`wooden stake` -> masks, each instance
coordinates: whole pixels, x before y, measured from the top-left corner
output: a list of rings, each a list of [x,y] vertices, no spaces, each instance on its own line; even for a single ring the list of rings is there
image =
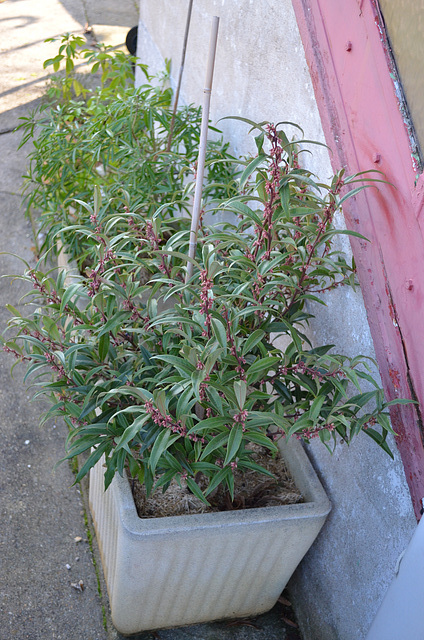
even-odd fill
[[[193,207],[189,245],[189,258],[194,258],[197,244],[197,235],[200,217],[200,209],[202,194],[208,128],[209,122],[209,115],[215,57],[218,32],[219,22],[219,17],[214,16],[212,24],[209,49],[208,65],[207,70],[202,113],[201,131],[197,167],[197,172]],[[188,262],[187,266],[186,283],[193,273],[193,262]]]
[[[170,129],[168,137],[167,150],[169,153],[171,146],[176,112],[178,104],[180,91],[185,60],[186,51],[189,32],[191,17],[193,2],[193,0],[189,0],[189,4],[187,16],[181,61],[178,80],[177,87],[174,100],[173,112],[171,120]]]

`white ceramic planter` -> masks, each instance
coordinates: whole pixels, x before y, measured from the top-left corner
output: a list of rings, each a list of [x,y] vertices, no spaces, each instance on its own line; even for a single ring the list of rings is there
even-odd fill
[[[98,539],[114,625],[120,633],[131,634],[146,630],[174,627],[228,618],[246,617],[263,613],[273,607],[292,574],[318,534],[331,508],[325,493],[300,443],[293,439],[287,443],[281,440],[282,453],[291,474],[306,501],[300,504],[225,512],[141,520],[137,514],[128,481],[117,476],[105,493],[103,482],[103,468],[99,462],[90,474],[90,506]]]

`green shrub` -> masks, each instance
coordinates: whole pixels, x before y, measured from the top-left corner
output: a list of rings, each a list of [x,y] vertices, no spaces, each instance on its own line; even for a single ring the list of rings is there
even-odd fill
[[[64,273],[44,273],[40,265],[21,276],[34,287],[27,297],[34,313],[26,318],[10,307],[13,316],[8,325],[13,334],[4,347],[24,363],[39,394],[47,395],[53,404],[46,417],[62,414],[71,429],[67,443],[67,459],[92,449],[76,480],[81,479],[103,454],[106,458],[106,486],[125,469],[145,483],[148,493],[154,488],[166,489],[173,478],[185,478],[191,491],[205,501],[219,484],[225,487],[233,499],[235,469],[268,472],[252,460],[252,443],[276,453],[275,437],[317,438],[330,450],[340,441],[348,443],[362,431],[390,454],[386,436],[392,431],[382,391],[370,373],[369,361],[361,356],[350,358],[333,352],[332,344],[312,347],[304,332],[316,304],[323,304],[320,294],[342,285],[354,286],[354,267],[332,243],[339,233],[358,234],[334,229],[333,216],[345,199],[357,193],[359,178],[336,174],[329,185],[316,183],[312,174],[298,165],[296,147],[280,128],[256,124],[258,156],[245,162],[238,194],[219,203],[219,210],[233,215],[233,222],[201,228],[192,277],[185,283],[189,230],[185,219],[174,229],[177,204],[165,203],[149,219],[143,211],[113,211],[112,204],[100,220],[102,208],[100,191],[97,187],[93,207],[85,205],[91,220],[67,230],[71,234],[82,234],[90,240],[95,257],[92,267],[76,282],[67,286]],[[286,338],[284,347],[275,340],[277,336]]]
[[[29,155],[29,169],[26,178],[26,204],[28,212],[33,209],[39,213],[38,227],[42,240],[41,253],[55,246],[57,236],[70,257],[77,259],[80,265],[94,260],[93,247],[86,237],[62,231],[65,226],[87,222],[86,204],[91,204],[95,185],[100,187],[106,204],[100,215],[100,219],[119,206],[123,211],[129,202],[146,216],[152,216],[158,206],[169,202],[169,215],[180,215],[190,209],[200,133],[201,109],[187,105],[177,109],[170,149],[168,144],[172,113],[172,92],[168,85],[168,77],[152,78],[142,65],[147,81],[137,89],[129,83],[132,74],[128,59],[122,52],[101,49],[96,51],[78,49],[81,40],[67,35],[60,46],[58,56],[45,62],[57,68],[64,61],[67,73],[52,95],[64,98],[57,103],[44,105],[31,117],[25,118],[19,128],[23,131],[23,143],[32,140],[34,148]],[[205,206],[214,199],[229,196],[234,192],[234,161],[221,137],[208,142],[206,163],[208,179],[204,194]],[[100,86],[88,91],[82,90],[74,77],[75,57],[89,61],[92,71],[102,70]],[[76,89],[79,96],[71,98],[72,88]]]

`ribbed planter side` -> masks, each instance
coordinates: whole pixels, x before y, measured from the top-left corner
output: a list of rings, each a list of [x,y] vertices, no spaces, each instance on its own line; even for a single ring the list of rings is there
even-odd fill
[[[103,486],[103,468],[100,462],[90,473],[90,504],[101,554],[114,625],[121,633],[130,634],[143,631],[260,614],[273,607],[292,574],[318,534],[331,507],[324,491],[300,443],[294,439],[287,443],[282,440],[280,444],[284,459],[305,500],[302,504],[236,511],[141,520],[137,515],[128,481],[117,476],[105,493]]]

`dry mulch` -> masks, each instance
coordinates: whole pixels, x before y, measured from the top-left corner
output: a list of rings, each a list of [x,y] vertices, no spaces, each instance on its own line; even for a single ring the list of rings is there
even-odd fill
[[[235,480],[235,497],[232,503],[228,493],[221,487],[207,498],[212,506],[205,505],[202,501],[192,494],[183,479],[180,486],[175,479],[164,494],[161,490],[156,491],[147,498],[145,488],[136,480],[131,480],[131,485],[135,503],[139,517],[144,518],[174,516],[240,509],[275,506],[285,504],[295,504],[303,501],[302,496],[288,472],[280,455],[273,458],[265,448],[253,445],[252,460],[269,470],[275,477],[274,479],[254,471],[243,472],[236,470],[234,474]],[[200,481],[200,485],[203,490],[206,485],[202,486]]]

